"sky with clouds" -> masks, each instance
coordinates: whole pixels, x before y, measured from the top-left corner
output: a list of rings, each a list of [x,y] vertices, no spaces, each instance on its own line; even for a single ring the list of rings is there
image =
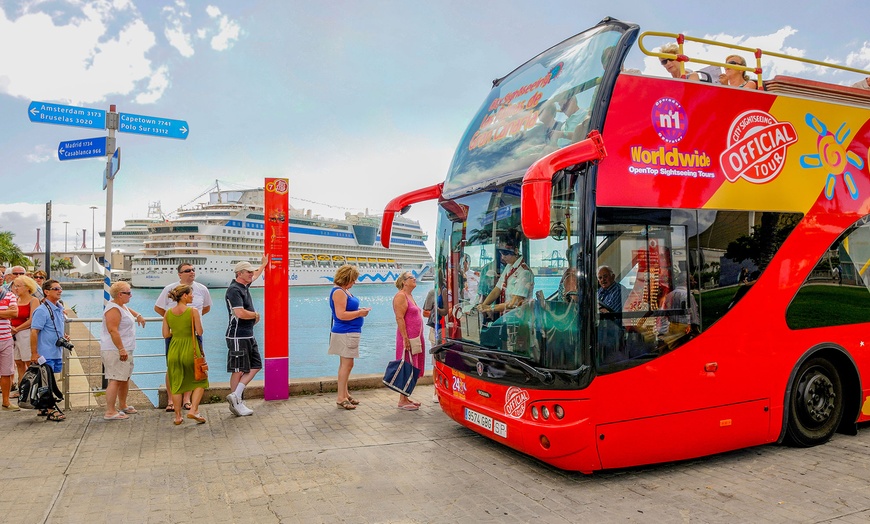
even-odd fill
[[[52,250],[63,250],[66,220],[70,248],[81,242],[81,229],[105,229],[106,195],[101,186],[105,159],[57,160],[59,142],[101,136],[100,130],[31,123],[26,112],[32,100],[108,110],[113,103],[118,111],[187,121],[191,130],[186,140],[117,133],[123,165],[114,184],[113,223],[119,228],[126,218],[145,217],[150,202],[159,201],[166,213],[192,201],[217,180],[226,188],[261,187],[266,177],[290,178],[292,205],[334,217],[365,210],[378,211],[395,195],[443,181],[459,138],[488,93],[492,79],[503,76],[534,55],[609,16],[640,24],[642,30],[673,32],[870,69],[869,3],[841,0],[743,2],[609,0],[605,2],[526,0],[382,0],[321,1],[263,0],[168,1],[164,0],[0,0],[0,230],[12,231],[23,250],[32,250],[39,227],[45,244],[45,202],[53,201]],[[781,73],[851,85],[861,76],[780,62],[767,63],[765,77]],[[633,49],[625,65],[653,75],[666,75],[658,62]],[[431,233],[435,230],[435,205],[419,204],[408,214]],[[687,53],[720,60],[719,52],[699,47]]]

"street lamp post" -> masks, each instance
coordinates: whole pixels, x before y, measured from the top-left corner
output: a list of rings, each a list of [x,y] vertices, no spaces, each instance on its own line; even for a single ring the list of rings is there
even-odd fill
[[[68,233],[68,227],[69,221],[64,221],[65,229],[65,252],[64,256],[69,256],[67,255],[68,251],[68,245],[67,241]]]
[[[97,208],[97,206],[89,206],[92,211],[92,273],[96,273],[95,266],[95,211]]]

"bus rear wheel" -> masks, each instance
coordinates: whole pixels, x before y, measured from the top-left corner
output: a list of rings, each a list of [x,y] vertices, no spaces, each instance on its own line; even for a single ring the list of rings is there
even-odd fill
[[[791,444],[802,447],[808,447],[820,444],[829,440],[840,423],[843,413],[843,385],[836,369],[827,359],[816,357],[807,360],[800,367],[790,393],[789,406],[789,418],[787,428],[787,439]]]

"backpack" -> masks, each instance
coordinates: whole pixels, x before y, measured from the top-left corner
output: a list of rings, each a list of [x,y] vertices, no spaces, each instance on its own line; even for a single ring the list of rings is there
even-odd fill
[[[40,365],[32,363],[22,377],[19,386],[19,407],[27,409],[59,409],[56,403],[64,398],[59,389],[52,368],[47,364]]]

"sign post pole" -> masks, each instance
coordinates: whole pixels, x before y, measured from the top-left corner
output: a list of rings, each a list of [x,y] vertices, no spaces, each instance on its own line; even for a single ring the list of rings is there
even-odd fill
[[[268,306],[265,311],[264,324],[265,339],[264,343],[265,365],[264,400],[284,400],[289,398],[289,312],[288,251],[289,221],[288,217],[289,205],[289,179],[266,178],[265,183],[265,231],[264,248],[268,263],[265,275],[264,301]]]

